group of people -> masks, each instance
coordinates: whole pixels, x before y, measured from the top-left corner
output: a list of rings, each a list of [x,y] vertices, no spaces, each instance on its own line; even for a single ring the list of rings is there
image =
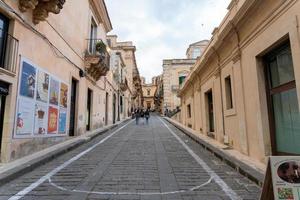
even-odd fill
[[[150,110],[148,109],[144,110],[143,108],[138,108],[140,109],[135,109],[134,114],[136,121],[137,126],[139,124],[139,120],[140,118],[144,119],[145,117],[146,121],[146,124],[150,123],[149,122],[150,114]]]

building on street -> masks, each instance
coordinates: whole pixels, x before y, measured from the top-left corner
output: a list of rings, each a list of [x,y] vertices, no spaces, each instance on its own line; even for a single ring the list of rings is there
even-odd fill
[[[218,28],[214,30],[212,38],[208,46],[202,55],[197,61],[195,66],[180,90],[179,95],[181,99],[181,122],[186,126],[195,130],[200,134],[208,136],[237,150],[255,160],[262,163],[266,162],[268,155],[300,155],[300,149],[300,116],[299,112],[300,86],[300,32],[299,28],[300,2],[296,0],[276,1],[255,1],[233,0],[228,8],[228,13]]]
[[[125,67],[120,73],[122,73],[123,82],[127,84],[130,95],[128,96],[130,104],[128,106],[128,112],[130,112],[131,113],[134,109],[142,106],[142,88],[141,79],[137,65],[135,55],[136,48],[131,41],[123,42],[118,42],[117,40],[117,36],[115,35],[108,35],[108,41],[110,45],[111,49],[118,53],[121,56],[124,63]]]
[[[142,81],[143,98],[143,105],[144,109],[149,109],[154,111],[155,109],[155,94],[157,87],[156,82],[155,84],[155,79],[152,80],[152,83],[149,84],[145,83],[145,78],[142,78],[143,82]]]
[[[187,58],[181,59],[169,59],[163,60],[163,85],[164,111],[169,110],[167,111],[172,111],[178,108],[181,104],[180,98],[176,96],[180,88],[185,79],[189,74],[191,70],[196,62],[196,60],[204,51],[208,43],[207,39],[190,45],[186,52]]]
[[[97,0],[83,1],[79,0],[67,1],[57,1],[51,0],[46,2],[41,0],[29,1],[5,1],[0,1],[0,25],[2,30],[0,34],[1,55],[0,60],[0,130],[1,162],[8,162],[20,158],[64,141],[72,137],[95,131],[103,126],[112,124],[119,120],[127,118],[135,104],[133,79],[139,80],[139,76],[134,74],[132,67],[137,71],[134,54],[135,48],[132,44],[127,44],[123,48],[126,54],[120,53],[114,49],[110,52],[106,34],[112,30],[112,26],[104,0]],[[141,92],[138,96],[141,100]]]

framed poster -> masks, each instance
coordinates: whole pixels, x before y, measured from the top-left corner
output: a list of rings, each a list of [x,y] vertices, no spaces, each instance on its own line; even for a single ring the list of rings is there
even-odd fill
[[[35,123],[34,134],[37,135],[45,135],[47,132],[48,120],[48,105],[43,103],[37,102],[35,105]]]
[[[67,111],[63,109],[61,109],[59,113],[59,134],[66,134],[66,129],[67,115]]]
[[[17,118],[16,123],[16,134],[19,135],[31,135],[33,130],[34,122],[33,117],[34,119],[34,103],[32,100],[25,98],[20,98],[18,102]]]
[[[50,106],[49,108],[48,119],[48,134],[56,134],[58,129],[58,109],[54,107]]]
[[[273,189],[275,200],[296,200],[300,199],[300,156],[272,156],[270,159],[271,172],[272,174]]]
[[[21,77],[20,82],[20,95],[25,97],[34,98],[35,91],[36,73],[36,68],[34,67],[30,64],[26,62],[23,62],[22,65]]]
[[[67,108],[68,100],[68,86],[66,84],[62,83],[61,82],[60,93],[60,105],[65,108]]]
[[[59,93],[59,85],[60,85],[58,81],[57,81],[51,77],[50,86],[50,93],[49,100],[50,104],[57,105],[58,105]]]
[[[49,83],[49,75],[46,73],[40,70],[39,69],[37,76],[37,94],[36,99],[43,102],[48,102]]]

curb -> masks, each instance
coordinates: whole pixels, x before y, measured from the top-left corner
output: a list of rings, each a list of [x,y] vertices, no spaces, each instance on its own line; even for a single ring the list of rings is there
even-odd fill
[[[257,184],[257,185],[262,187],[264,180],[265,175],[262,172],[251,166],[250,166],[225,152],[225,151],[220,149],[205,141],[198,137],[188,130],[181,126],[175,123],[171,120],[168,118],[162,118],[167,121],[180,130],[188,136],[199,144],[205,149],[210,152],[216,157],[218,158],[237,171],[242,175],[246,177],[250,180]]]
[[[48,153],[48,154],[32,160],[26,163],[0,174],[0,186],[2,186],[15,179],[23,175],[32,171],[38,167],[39,167],[72,150],[73,150],[82,145],[92,140],[98,136],[102,135],[108,131],[128,121],[129,121],[129,119],[125,119],[125,120],[121,122],[118,124],[112,125],[94,134],[92,134],[86,138],[83,138],[73,142],[73,143],[69,144],[58,149]]]

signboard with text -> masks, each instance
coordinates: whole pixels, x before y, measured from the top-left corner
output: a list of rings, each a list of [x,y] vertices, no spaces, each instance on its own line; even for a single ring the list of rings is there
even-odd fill
[[[274,196],[275,200],[299,200],[300,198],[300,156],[273,156],[271,157],[270,158],[270,164],[272,179]]]

